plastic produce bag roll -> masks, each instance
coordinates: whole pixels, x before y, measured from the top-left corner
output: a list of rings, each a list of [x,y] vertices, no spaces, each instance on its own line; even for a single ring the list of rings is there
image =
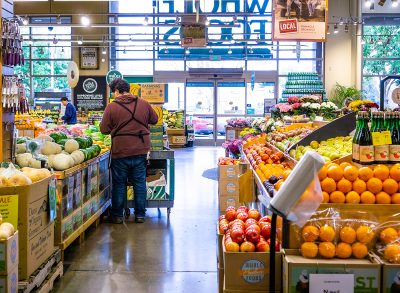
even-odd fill
[[[318,208],[322,201],[322,191],[318,177],[318,173],[325,163],[322,157],[317,153],[313,151],[307,151],[298,163],[284,183],[281,188],[271,201],[270,205],[274,210],[299,226],[303,226],[306,222]]]

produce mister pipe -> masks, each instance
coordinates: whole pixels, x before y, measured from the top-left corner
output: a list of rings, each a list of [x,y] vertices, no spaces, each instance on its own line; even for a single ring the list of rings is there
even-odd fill
[[[398,75],[390,75],[384,78],[380,81],[380,103],[379,108],[380,106],[380,111],[384,111],[384,107],[385,89],[385,85],[387,80],[392,80],[392,79],[396,80],[400,80],[400,76]]]

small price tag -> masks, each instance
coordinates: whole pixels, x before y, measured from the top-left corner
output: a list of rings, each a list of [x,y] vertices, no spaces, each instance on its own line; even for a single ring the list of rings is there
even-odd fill
[[[310,274],[310,288],[309,292],[312,293],[338,292],[354,293],[354,274]]]
[[[392,144],[391,134],[390,131],[384,131],[382,132],[372,132],[372,137],[373,145],[375,146],[388,145]]]

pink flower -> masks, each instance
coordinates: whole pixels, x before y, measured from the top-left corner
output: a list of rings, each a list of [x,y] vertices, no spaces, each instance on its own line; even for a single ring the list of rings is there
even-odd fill
[[[293,97],[289,97],[288,99],[288,103],[291,104],[299,103],[300,99],[294,96]]]
[[[281,111],[280,112],[284,113],[288,112],[292,110],[292,106],[288,104],[284,103],[286,104],[277,104],[276,107],[277,108]]]
[[[293,105],[292,103],[292,108],[295,109],[300,108],[302,105],[302,103],[294,103]]]

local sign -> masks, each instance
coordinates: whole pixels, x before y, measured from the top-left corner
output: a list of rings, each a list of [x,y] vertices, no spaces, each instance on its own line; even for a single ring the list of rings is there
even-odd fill
[[[109,84],[114,80],[119,78],[122,79],[123,77],[122,73],[116,70],[112,70],[107,73],[106,78],[107,84]]]
[[[104,77],[98,76],[90,76],[92,77],[85,76],[81,76],[75,89],[74,90],[74,104],[79,110],[92,111],[101,111],[105,109],[106,105],[106,100],[107,86],[106,81]]]

